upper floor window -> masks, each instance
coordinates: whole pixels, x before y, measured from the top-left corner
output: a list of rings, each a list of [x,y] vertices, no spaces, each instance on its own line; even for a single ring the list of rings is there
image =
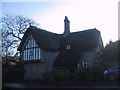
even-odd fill
[[[25,49],[26,48],[28,48],[37,47],[37,46],[36,42],[32,36],[31,34],[28,38],[26,45]]]
[[[26,42],[25,47],[23,51],[23,60],[40,60],[41,56],[41,52],[39,47],[38,46],[36,42],[32,36],[33,35],[29,35],[27,41],[26,40],[27,44]]]
[[[100,51],[100,47],[98,46],[96,49],[97,53],[98,52]]]
[[[66,45],[66,49],[70,49],[71,48],[70,45]]]

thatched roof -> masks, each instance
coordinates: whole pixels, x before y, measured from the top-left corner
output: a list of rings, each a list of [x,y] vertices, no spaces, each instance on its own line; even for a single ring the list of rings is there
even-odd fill
[[[18,48],[19,51],[21,51],[21,49],[22,49],[26,39],[29,33],[32,35],[38,45],[41,49],[49,51],[53,51],[53,50],[57,51],[59,50],[60,52],[53,64],[54,67],[59,66],[64,65],[62,66],[67,65],[74,65],[78,63],[82,56],[83,52],[91,50],[97,46],[99,40],[100,32],[95,28],[96,29],[92,29],[76,32],[71,33],[66,36],[65,36],[62,34],[58,34],[46,31],[46,30],[36,28],[32,26],[28,28],[24,35],[19,47]],[[70,49],[68,50],[66,49],[66,45],[70,45]]]
[[[80,59],[81,59],[82,55],[85,51],[87,51],[91,50],[97,46],[98,42],[98,38],[100,34],[100,32],[98,30],[94,29],[90,29],[88,30],[77,32],[72,33],[67,36],[62,38],[62,48],[63,46],[62,50],[58,56],[53,64],[55,66],[74,65],[78,63],[79,63]],[[70,45],[70,49],[68,50],[66,49],[66,45]]]
[[[68,44],[72,44],[76,45],[77,44],[79,49],[79,47],[82,49],[86,49],[95,47],[98,41],[98,38],[100,34],[100,32],[95,28],[96,29],[91,29],[82,31],[76,32],[71,33],[65,37],[62,38],[62,44],[65,44],[63,45]]]
[[[18,49],[20,52],[22,48],[29,33],[30,34],[31,34],[40,48],[44,50],[57,50],[61,47],[60,38],[62,35],[53,33],[51,32],[49,32],[45,30],[36,28],[37,27],[31,26],[30,26],[25,33],[21,42],[18,48]]]

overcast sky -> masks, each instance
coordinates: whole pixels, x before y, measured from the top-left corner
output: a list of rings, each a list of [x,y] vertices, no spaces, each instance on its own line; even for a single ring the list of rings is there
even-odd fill
[[[41,28],[55,33],[63,33],[64,31],[64,19],[66,15],[70,21],[70,31],[72,32],[81,31],[94,28],[98,29],[101,33],[102,39],[103,39],[104,47],[109,41],[110,40],[114,41],[118,40],[118,0],[83,0],[75,1],[77,0],[70,1],[64,2],[66,1],[61,0],[61,2],[55,0],[50,2],[46,1],[37,2],[37,0],[33,2],[21,2],[16,2],[13,0],[14,2],[8,2],[8,0],[2,0],[2,15],[7,14],[22,15],[27,17],[31,19],[40,24]]]

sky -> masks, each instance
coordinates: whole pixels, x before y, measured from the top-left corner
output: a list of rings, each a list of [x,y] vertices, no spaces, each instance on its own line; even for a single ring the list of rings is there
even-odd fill
[[[118,40],[118,0],[81,0],[65,1],[61,0],[61,1],[56,0],[48,1],[47,0],[43,1],[39,1],[39,2],[36,0],[34,2],[32,1],[24,1],[20,0],[22,2],[18,2],[19,0],[17,2],[15,0],[11,0],[9,3],[8,0],[2,0],[2,13],[1,15],[9,14],[18,15],[22,15],[29,18],[33,20],[40,25],[40,28],[45,29],[45,30],[60,34],[64,32],[64,20],[65,16],[67,16],[70,22],[70,31],[73,32],[86,30],[95,28],[101,32],[102,39],[105,47],[106,43],[109,43],[110,40],[114,41]]]

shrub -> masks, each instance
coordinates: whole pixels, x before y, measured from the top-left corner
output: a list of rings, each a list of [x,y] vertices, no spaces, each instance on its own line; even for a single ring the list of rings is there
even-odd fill
[[[78,71],[71,72],[67,70],[63,69],[61,70],[55,69],[51,71],[45,72],[43,75],[43,82],[47,84],[55,84],[60,82],[65,83],[63,84],[70,82],[68,83],[73,83],[73,82],[77,83],[81,82],[96,81],[103,79],[102,78],[102,73],[103,75],[102,70],[101,68],[84,68]]]
[[[102,78],[102,69],[101,71],[98,67],[97,69],[91,68],[84,68],[79,71],[76,71],[75,75],[74,76],[75,80],[80,81],[78,82],[83,81],[81,82],[86,81],[95,81],[103,79]]]
[[[71,78],[71,74],[68,70],[62,69],[63,70],[58,69],[54,69],[54,70],[46,72],[43,74],[43,82],[50,84],[52,82],[53,83],[62,81],[66,81],[70,79]]]

